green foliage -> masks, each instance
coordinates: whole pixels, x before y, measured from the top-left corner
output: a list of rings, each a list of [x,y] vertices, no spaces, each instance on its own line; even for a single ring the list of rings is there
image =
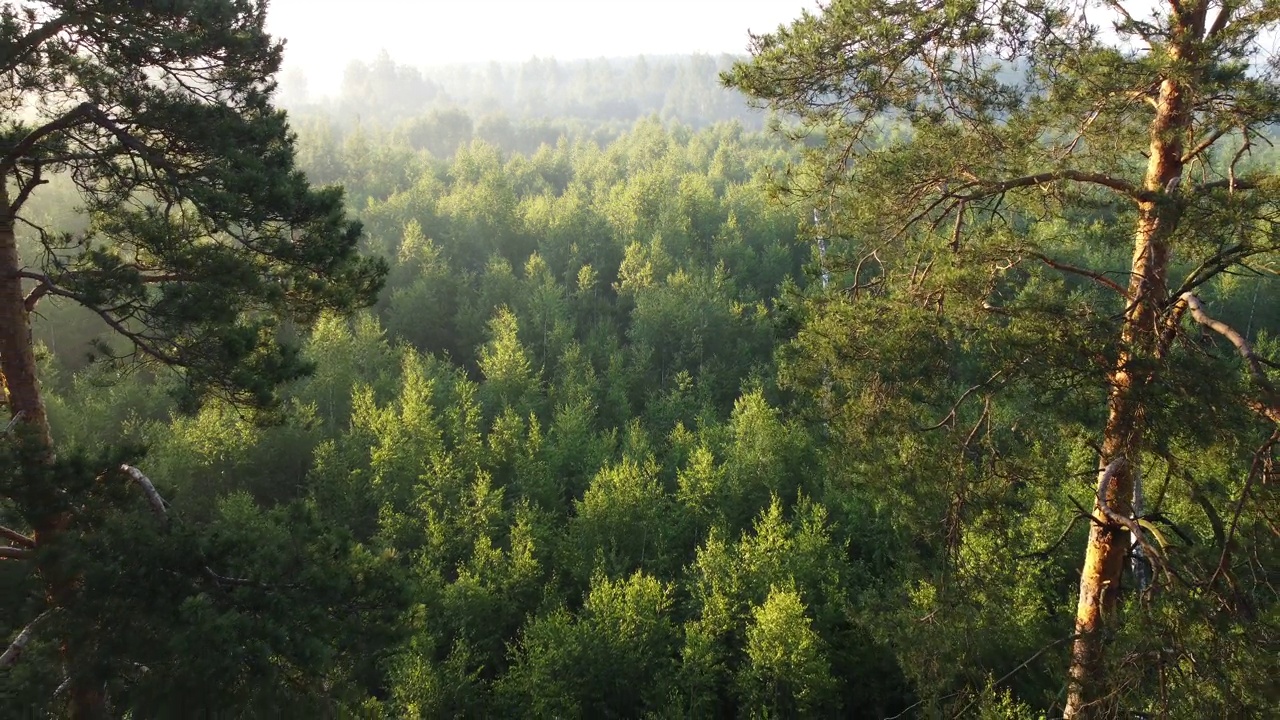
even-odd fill
[[[1262,344],[1253,299],[1234,276],[1274,264],[1276,188],[1271,161],[1252,162],[1244,146],[1273,132],[1279,77],[1256,39],[1275,28],[1270,2],[1228,7],[1177,1],[1133,16],[1114,3],[1084,9],[1066,2],[992,3],[839,0],[753,41],[751,58],[724,75],[725,82],[792,120],[782,131],[807,145],[802,161],[778,177],[778,195],[813,209],[822,277],[792,302],[796,340],[780,353],[779,386],[793,394],[819,436],[826,496],[833,517],[870,522],[876,541],[858,543],[859,560],[878,582],[858,600],[855,614],[893,650],[924,715],[1052,716],[1062,711],[1065,668],[1086,666],[1070,656],[1084,527],[1078,521],[1095,503],[1099,453],[1123,453],[1139,470],[1148,504],[1134,512],[1160,531],[1193,527],[1201,516],[1264,516],[1270,501],[1242,492],[1218,496],[1204,488],[1220,477],[1255,476],[1270,454],[1276,399],[1265,383],[1241,389],[1236,351],[1182,314],[1182,292],[1213,299],[1215,314],[1250,309],[1224,322]],[[1084,715],[1268,713],[1276,698],[1251,682],[1253,656],[1276,642],[1263,618],[1278,599],[1272,590],[1223,578],[1273,575],[1275,556],[1257,536],[1231,550],[1218,532],[1206,563],[1180,548],[1169,552],[1146,590],[1133,569],[1106,581],[1120,604],[1103,619],[1107,634],[1091,633],[1075,647],[1107,648],[1107,666],[1089,671],[1084,694],[1107,699]],[[1205,685],[1202,704],[1169,694],[1172,675]],[[1217,624],[1232,651],[1189,628]],[[1183,663],[1191,655],[1216,657],[1214,668]],[[1136,503],[1127,486],[1111,503]],[[1115,542],[1132,542],[1116,525]],[[1217,596],[1218,610],[1199,604]]]
[[[17,716],[38,710],[58,713],[58,637],[77,649],[72,674],[106,684],[117,712],[161,716],[185,713],[289,713],[301,708],[327,714],[359,700],[382,655],[402,635],[395,622],[405,603],[403,579],[386,560],[374,557],[337,528],[322,522],[309,505],[295,501],[264,510],[244,493],[224,496],[209,520],[195,524],[174,510],[159,519],[120,471],[103,471],[118,466],[121,458],[73,456],[47,470],[65,479],[70,501],[85,509],[77,515],[76,532],[41,552],[59,556],[58,570],[78,579],[74,591],[49,618],[22,662],[43,672],[6,674],[0,692],[4,706]],[[30,503],[42,482],[31,474],[41,467],[5,459],[4,495]],[[30,594],[39,587],[32,575],[17,578],[13,588]]]
[[[295,146],[284,113],[271,106],[272,75],[279,67],[281,46],[264,33],[264,9],[257,3],[222,0],[182,5],[94,6],[47,21],[38,13],[6,2],[0,29],[9,52],[2,63],[12,79],[1,88],[7,105],[29,107],[0,124],[7,151],[0,168],[14,192],[5,191],[10,214],[34,232],[23,249],[28,268],[41,274],[47,294],[89,308],[114,328],[114,341],[102,343],[99,354],[119,355],[181,371],[187,403],[210,393],[257,405],[270,404],[276,386],[305,374],[307,367],[279,330],[280,318],[309,322],[325,309],[348,311],[374,301],[386,266],[356,253],[361,227],[345,215],[340,188],[313,189],[295,163]],[[69,175],[90,220],[84,230],[69,234],[27,211],[46,175]],[[39,103],[21,100],[24,93],[39,96]]]
[[[496,691],[510,712],[571,717],[628,717],[655,706],[671,668],[671,659],[676,633],[669,615],[671,608],[670,589],[654,578],[639,572],[615,582],[599,575],[594,579],[578,618],[559,608],[529,623],[516,649],[513,667]]]
[[[740,673],[737,681],[746,706],[752,708],[752,714],[764,717],[808,715],[823,707],[833,683],[830,666],[822,651],[820,638],[812,629],[798,593],[771,588],[765,603],[752,609],[752,621],[746,632],[746,650],[748,664]]]
[[[805,148],[731,124],[665,123],[673,115],[725,113],[713,98],[696,99],[711,59],[610,65],[573,64],[591,83],[545,61],[469,74],[476,87],[507,89],[510,118],[448,109],[461,82],[378,61],[352,70],[336,113],[299,124],[298,162],[313,181],[345,185],[347,206],[365,226],[364,248],[388,257],[387,288],[367,313],[309,312],[364,304],[308,297],[296,321],[257,334],[274,283],[301,283],[298,268],[244,266],[217,247],[177,259],[233,274],[221,289],[203,281],[170,297],[181,340],[236,340],[222,356],[275,381],[302,364],[315,371],[281,386],[275,424],[219,401],[178,413],[173,380],[81,361],[93,331],[50,296],[35,331],[52,350],[43,360],[51,419],[69,448],[48,471],[7,463],[0,525],[28,532],[23,508],[81,503],[86,513],[64,552],[82,582],[75,601],[0,680],[2,707],[58,713],[59,636],[85,643],[84,670],[109,688],[113,711],[151,717],[185,713],[397,717],[1050,717],[1059,708],[1084,523],[1069,523],[1095,490],[1095,437],[1116,351],[1106,344],[1123,303],[1091,278],[1061,273],[1029,253],[1080,267],[1127,269],[1130,215],[1101,192],[1011,191],[999,206],[968,206],[956,249],[951,221],[883,242],[909,189],[959,167],[980,175],[1033,167],[1062,126],[1046,103],[1088,108],[1079,68],[1057,96],[1015,98],[1012,68],[985,65],[943,87],[975,106],[982,133],[958,132],[917,65],[896,65],[906,84],[884,90],[886,61],[920,33],[941,26],[962,44],[1030,32],[1011,6],[995,28],[972,24],[973,4],[845,1],[756,42],[757,60],[732,71],[731,80],[805,122]],[[1152,593],[1125,592],[1115,638],[1132,651],[1111,658],[1118,705],[1149,716],[1265,715],[1274,710],[1275,644],[1272,455],[1260,454],[1254,480],[1241,473],[1267,435],[1232,398],[1256,389],[1226,345],[1188,334],[1170,357],[1169,385],[1150,389],[1151,448],[1142,460],[1155,524],[1171,566],[1208,576],[1225,556],[1228,567],[1203,593],[1164,575]],[[670,108],[658,116],[592,134],[575,120],[526,122],[543,82],[579,99],[590,126],[631,115],[591,84],[627,72]],[[1259,277],[1217,277],[1200,291],[1267,359],[1274,356],[1276,288]],[[1136,122],[1108,104],[1076,154],[1099,172],[1127,171],[1141,162],[1127,148]],[[29,562],[0,562],[1,630],[11,639],[45,601]],[[125,460],[143,466],[172,505],[163,523],[116,468]],[[849,90],[865,92],[851,108],[876,119],[857,130],[810,104]],[[30,207],[53,226],[78,222],[54,207],[74,190],[60,177]],[[111,294],[147,302],[119,258],[94,255],[94,268],[116,268]],[[85,226],[152,239],[173,229],[143,217]],[[1271,209],[1217,198],[1202,210],[1240,218]],[[68,477],[69,497],[37,493],[36,473]],[[1209,238],[1179,261],[1188,274],[1218,246]],[[298,356],[253,355],[278,339],[297,341]],[[353,127],[347,114],[376,102],[383,118]],[[836,161],[853,132],[866,152],[848,166]],[[817,79],[803,97],[782,72]],[[833,52],[851,34],[860,39],[851,58]],[[146,445],[146,455],[108,450],[128,442]],[[1089,46],[1100,68],[1123,61]],[[206,333],[204,312],[231,323]],[[311,201],[337,214],[336,193]],[[806,242],[823,234],[825,256]]]

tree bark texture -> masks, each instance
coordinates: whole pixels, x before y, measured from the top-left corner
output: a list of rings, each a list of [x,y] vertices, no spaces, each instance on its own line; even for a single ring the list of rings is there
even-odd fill
[[[1127,530],[1109,521],[1101,506],[1103,502],[1125,516],[1131,511],[1131,499],[1143,441],[1145,407],[1141,398],[1143,388],[1152,381],[1162,319],[1161,308],[1168,295],[1168,274],[1171,252],[1171,235],[1178,222],[1179,212],[1173,195],[1181,178],[1183,145],[1190,121],[1186,89],[1180,79],[1165,77],[1160,84],[1150,135],[1149,159],[1143,187],[1158,197],[1139,202],[1126,312],[1123,319],[1117,363],[1110,375],[1110,391],[1099,472],[1118,457],[1128,460],[1107,486],[1107,498],[1096,498],[1082,573],[1064,719],[1105,717],[1111,713],[1102,690],[1105,684],[1102,656],[1105,623],[1116,607],[1129,541]],[[1169,51],[1171,66],[1184,58],[1189,28],[1181,27],[1175,18],[1175,41]]]
[[[6,187],[0,184],[0,371],[4,380],[10,416],[18,416],[32,437],[52,456],[52,440],[40,387],[21,278],[18,274],[22,268],[17,247],[14,216],[8,210],[10,201]]]

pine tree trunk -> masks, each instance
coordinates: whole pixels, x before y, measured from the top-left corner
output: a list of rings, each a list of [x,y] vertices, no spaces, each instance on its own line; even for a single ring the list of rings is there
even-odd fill
[[[1099,469],[1121,456],[1128,461],[1113,477],[1107,488],[1107,498],[1096,501],[1082,571],[1064,720],[1112,716],[1100,691],[1106,684],[1103,674],[1104,625],[1115,609],[1129,542],[1128,531],[1109,522],[1100,506],[1102,500],[1122,516],[1130,513],[1134,474],[1142,450],[1145,408],[1141,397],[1143,389],[1152,381],[1161,319],[1161,306],[1168,294],[1167,276],[1171,250],[1170,237],[1180,217],[1173,195],[1182,173],[1183,139],[1191,124],[1184,87],[1180,80],[1165,78],[1161,84],[1151,128],[1149,159],[1143,188],[1161,194],[1157,200],[1139,203],[1127,309],[1120,337],[1121,351],[1110,377],[1111,387]],[[1171,64],[1181,57],[1185,44],[1174,43],[1170,51]],[[1175,37],[1187,38],[1186,29],[1175,26]]]
[[[0,183],[0,364],[8,393],[10,415],[21,415],[20,420],[28,430],[28,436],[41,445],[52,459],[52,440],[40,388],[21,279],[18,274],[22,268],[17,249],[14,219],[8,211],[9,201],[7,187]]]
[[[36,458],[51,464],[55,458],[53,441],[41,390],[20,272],[23,267],[17,249],[14,217],[9,211],[10,200],[5,180],[0,177],[0,375],[4,380],[11,417],[19,417],[15,432],[21,441],[35,444]],[[70,688],[70,717],[78,719],[106,717],[105,697],[102,691],[79,682],[73,676]],[[39,568],[49,606],[53,608],[65,606],[75,593],[74,580],[49,560],[42,558]],[[66,513],[59,512],[31,519],[37,548],[54,545],[71,520]],[[62,649],[63,662],[71,667],[75,649],[64,642]]]

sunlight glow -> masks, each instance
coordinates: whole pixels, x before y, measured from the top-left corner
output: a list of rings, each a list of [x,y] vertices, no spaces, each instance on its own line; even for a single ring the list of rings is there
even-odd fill
[[[560,60],[701,52],[710,54],[747,52],[748,31],[767,32],[800,16],[803,9],[816,10],[815,0],[361,0],[273,0],[269,12],[269,30],[287,41],[285,69],[305,71],[312,91],[323,95],[337,89],[346,65],[352,60],[372,61],[383,49],[398,63],[421,66],[489,62],[520,62],[535,56]]]

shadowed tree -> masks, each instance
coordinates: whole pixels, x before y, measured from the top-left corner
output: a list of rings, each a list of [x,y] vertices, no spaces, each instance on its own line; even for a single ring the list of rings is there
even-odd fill
[[[344,311],[371,303],[385,273],[381,263],[356,254],[360,226],[344,215],[340,189],[313,189],[295,165],[294,141],[284,114],[270,105],[283,45],[264,32],[265,0],[180,0],[158,3],[110,0],[70,1],[3,2],[0,15],[0,356],[13,439],[25,443],[25,461],[45,465],[57,462],[40,386],[28,316],[53,298],[87,307],[119,336],[101,350],[118,360],[173,368],[184,378],[188,405],[211,393],[242,404],[269,406],[275,386],[308,370],[293,347],[279,341],[281,320],[308,321],[326,308]],[[36,559],[52,607],[75,602],[77,580],[56,566],[60,538],[76,531],[84,498],[59,485],[58,474],[32,467],[10,500],[25,527],[4,531],[22,539],[22,554]],[[24,211],[50,175],[70,176],[92,221],[85,233],[68,234],[40,225]],[[72,716],[95,716],[104,712],[101,690],[72,673],[69,691]],[[62,652],[73,669],[79,637],[65,641]],[[20,244],[19,230],[34,238]]]

